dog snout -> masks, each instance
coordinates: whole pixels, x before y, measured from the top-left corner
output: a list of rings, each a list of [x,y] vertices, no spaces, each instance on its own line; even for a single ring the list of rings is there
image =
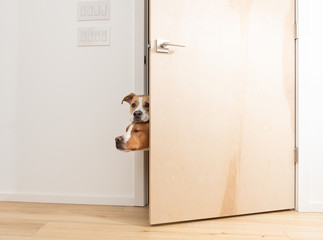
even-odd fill
[[[116,148],[120,150],[123,150],[124,148],[124,140],[123,136],[118,136],[120,137],[116,137],[115,140]]]
[[[142,111],[136,110],[138,111],[136,111],[133,113],[134,117],[141,117],[143,115]]]
[[[116,143],[118,143],[122,142],[123,137],[121,136],[115,138]]]

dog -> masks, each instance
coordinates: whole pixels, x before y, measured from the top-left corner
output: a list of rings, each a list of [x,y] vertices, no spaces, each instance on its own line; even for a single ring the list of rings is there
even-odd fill
[[[129,125],[126,129],[126,133],[123,135],[115,138],[116,146],[117,149],[124,152],[143,150],[148,150],[149,148],[149,123],[140,122],[138,123],[133,123]]]
[[[130,109],[131,117],[130,119],[132,123],[145,122],[149,122],[149,96],[147,95],[135,95],[134,93],[130,93],[130,94],[124,97],[121,103],[122,105],[124,101],[130,104]]]

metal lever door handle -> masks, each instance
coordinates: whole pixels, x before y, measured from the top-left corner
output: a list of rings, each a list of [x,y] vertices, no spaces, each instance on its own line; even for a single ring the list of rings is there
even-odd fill
[[[157,39],[157,52],[166,53],[170,52],[169,51],[169,46],[180,47],[187,47],[183,44],[182,44],[170,42],[167,40],[161,39]]]
[[[176,43],[168,42],[166,42],[162,44],[162,47],[165,48],[168,46],[184,47],[187,47],[185,45]]]

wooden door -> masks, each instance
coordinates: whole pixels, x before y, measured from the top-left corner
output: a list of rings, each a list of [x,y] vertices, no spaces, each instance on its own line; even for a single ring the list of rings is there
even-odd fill
[[[150,152],[150,224],[156,224],[237,215],[294,208],[294,160],[295,126],[295,48],[294,25],[295,7],[294,0],[150,0],[150,40],[151,44],[149,65],[150,73],[151,127]],[[186,48],[169,46],[169,53],[157,53],[157,39],[163,39],[184,44]]]

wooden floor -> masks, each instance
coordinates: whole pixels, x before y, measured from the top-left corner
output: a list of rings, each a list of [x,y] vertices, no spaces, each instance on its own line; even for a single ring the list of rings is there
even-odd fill
[[[288,211],[228,218],[190,222],[150,227],[148,221],[148,208],[136,207],[125,207],[57,204],[21,203],[0,202],[0,240],[69,240],[73,239],[82,240],[90,240],[113,239],[146,240],[150,239],[163,240],[167,239],[194,240],[204,239],[241,240],[323,240],[323,214],[315,213],[299,213],[292,211]]]

